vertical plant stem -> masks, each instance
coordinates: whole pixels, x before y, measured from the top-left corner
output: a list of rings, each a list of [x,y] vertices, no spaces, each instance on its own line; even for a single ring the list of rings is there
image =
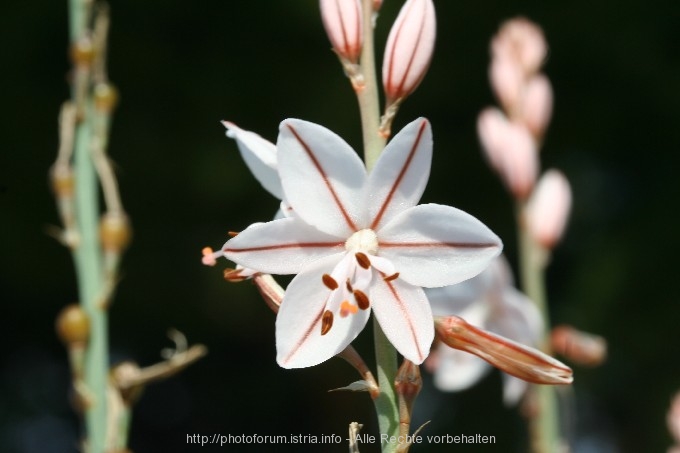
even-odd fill
[[[390,437],[399,435],[399,416],[394,388],[394,383],[397,371],[397,357],[395,349],[386,337],[375,317],[373,316],[375,352],[376,356],[378,384],[380,391],[380,395],[374,401],[378,418],[380,433]],[[382,447],[382,451],[386,453],[394,450],[397,444],[389,442],[381,442]]]
[[[78,117],[75,134],[74,148],[76,224],[79,235],[79,240],[73,251],[78,284],[80,302],[90,321],[90,336],[85,353],[84,368],[84,382],[87,395],[85,418],[87,437],[86,450],[90,453],[104,453],[106,448],[108,352],[107,341],[107,323],[106,312],[100,299],[102,292],[102,261],[98,231],[99,207],[97,178],[91,155],[91,148],[93,131],[91,105],[88,99],[84,104],[78,106]],[[70,37],[72,46],[87,34],[91,8],[91,0],[69,0]],[[79,92],[88,88],[89,80],[80,78],[72,88],[74,100]]]
[[[364,39],[360,63],[364,84],[363,88],[357,92],[361,118],[364,149],[364,158],[366,167],[369,172],[373,167],[385,145],[385,139],[379,134],[380,116],[377,78],[376,77],[372,19],[373,13],[373,0],[362,0],[363,28],[363,35]]]
[[[102,261],[98,233],[99,204],[97,179],[90,152],[92,134],[91,125],[88,119],[91,115],[87,113],[76,129],[74,160],[76,183],[76,207],[79,242],[75,250],[75,258],[80,300],[82,305],[90,320],[90,337],[85,355],[84,381],[92,400],[88,406],[85,415],[88,439],[89,452],[94,453],[104,452],[105,445],[107,412],[106,397],[108,368],[107,325],[106,313],[101,300],[103,278],[102,273]]]
[[[525,203],[518,201],[516,211],[518,230],[519,252],[519,259],[522,288],[529,298],[535,303],[541,314],[544,324],[544,329],[541,342],[541,350],[547,354],[551,354],[549,340],[550,318],[546,299],[544,265],[544,251],[533,239],[525,226],[524,218]],[[556,394],[554,387],[541,385],[535,387],[537,395],[538,415],[531,419],[530,433],[532,440],[534,453],[552,453],[558,451],[560,441]]]
[[[362,0],[363,28],[364,41],[360,63],[364,84],[357,94],[360,111],[364,149],[364,159],[367,170],[371,171],[385,145],[385,139],[379,135],[380,116],[378,90],[375,67],[372,17],[374,13],[372,0]],[[380,391],[379,395],[374,401],[381,435],[398,436],[399,419],[394,384],[397,371],[397,355],[395,349],[386,337],[374,316],[373,320],[374,330],[374,340],[378,383]],[[381,442],[383,452],[392,452],[397,444],[388,442]]]

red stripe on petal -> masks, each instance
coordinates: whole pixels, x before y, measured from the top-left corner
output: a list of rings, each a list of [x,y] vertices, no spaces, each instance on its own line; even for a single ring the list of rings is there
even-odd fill
[[[277,244],[262,246],[239,248],[225,248],[221,250],[225,253],[238,253],[242,252],[265,251],[281,249],[298,248],[332,248],[342,246],[344,246],[344,242],[307,242],[305,243],[299,243]]]
[[[304,333],[302,337],[298,340],[296,344],[282,362],[283,364],[288,363],[291,359],[298,351],[307,340],[312,333],[317,327],[318,324],[326,310],[325,305],[324,306],[315,317],[311,324]]]
[[[408,314],[408,311],[406,310],[404,302],[400,298],[398,293],[391,281],[387,281],[383,280],[383,281],[388,287],[392,295],[397,303],[397,306],[404,316],[404,319],[407,320],[408,326],[410,333],[418,351],[419,356],[419,360],[422,362],[424,359],[420,353],[421,349],[416,333],[416,330],[413,325]]]
[[[348,226],[354,231],[358,231],[357,227],[349,215],[346,209],[339,198],[320,163],[308,145],[290,124],[285,124],[298,141],[305,151],[321,176],[333,199]]]
[[[379,242],[379,248],[437,248],[442,247],[453,248],[478,249],[498,247],[498,244],[494,243],[476,243],[454,242]]]
[[[398,187],[401,183],[413,159],[417,150],[423,134],[427,125],[427,121],[423,120],[418,131],[418,134],[414,142],[406,160],[401,170],[376,216],[371,225],[371,229],[375,230],[379,224]]]

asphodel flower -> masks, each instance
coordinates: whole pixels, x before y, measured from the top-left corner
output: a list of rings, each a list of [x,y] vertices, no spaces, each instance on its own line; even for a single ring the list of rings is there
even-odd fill
[[[345,141],[324,127],[300,120],[288,119],[281,124],[277,144],[278,170],[285,199],[294,210],[293,216],[250,226],[225,244],[220,253],[244,267],[270,274],[298,274],[288,286],[276,322],[277,362],[285,368],[307,367],[320,363],[342,351],[361,332],[372,310],[386,336],[404,357],[419,365],[427,356],[434,334],[432,311],[422,288],[454,284],[480,273],[502,249],[501,240],[477,219],[458,209],[436,204],[417,205],[429,176],[432,148],[431,128],[427,120],[419,119],[409,124],[386,146],[370,175],[357,155]]]

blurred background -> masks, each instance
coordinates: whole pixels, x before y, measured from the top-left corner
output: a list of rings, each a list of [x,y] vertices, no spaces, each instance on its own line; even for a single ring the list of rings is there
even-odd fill
[[[133,360],[143,366],[159,361],[161,348],[172,346],[165,333],[172,327],[210,348],[209,355],[176,377],[148,387],[135,410],[129,446],[137,453],[197,451],[199,446],[187,444],[187,434],[336,434],[345,437],[349,421],[364,423],[364,433],[378,433],[369,396],[326,392],[356,380],[355,371],[338,358],[308,370],[282,370],[275,362],[273,316],[250,283],[228,284],[221,277],[226,261],[211,269],[200,264],[202,246],[221,247],[229,230],[238,230],[274,214],[278,203],[252,178],[219,121],[226,119],[275,142],[279,121],[292,116],[326,125],[358,149],[361,144],[357,103],[323,31],[316,0],[290,2],[205,0],[178,2],[115,0],[112,4],[109,73],[121,96],[112,131],[110,153],[115,162],[123,200],[134,227],[134,241],[122,264],[122,279],[109,317],[112,361]],[[680,305],[671,281],[677,278],[680,224],[677,173],[680,163],[680,5],[675,1],[497,1],[454,2],[435,0],[439,34],[430,72],[396,118],[395,131],[419,115],[431,119],[435,140],[433,171],[423,201],[450,204],[476,215],[504,239],[507,256],[516,268],[516,249],[512,202],[482,157],[474,128],[479,110],[495,103],[487,79],[489,40],[503,20],[522,14],[542,26],[551,50],[544,70],[553,84],[556,104],[541,156],[544,168],[558,167],[570,178],[574,193],[574,208],[568,233],[555,253],[547,278],[553,323],[569,323],[607,338],[611,350],[607,362],[597,369],[576,368],[570,409],[574,417],[574,452],[663,451],[672,444],[664,421],[671,396],[680,389]],[[45,232],[59,221],[46,177],[57,151],[57,117],[61,103],[68,97],[67,2],[9,2],[0,18],[0,44],[3,54],[0,171],[0,295],[3,307],[0,356],[0,452],[78,452],[79,421],[71,408],[67,357],[53,330],[58,310],[78,297],[71,255]],[[414,427],[432,419],[424,434],[496,435],[497,444],[459,447],[461,451],[526,451],[527,435],[519,410],[502,406],[500,373],[494,372],[469,391],[457,394],[438,393],[425,373],[426,386],[416,405]],[[199,451],[346,451],[346,444],[329,446],[232,446]],[[382,61],[382,45],[402,2],[386,0],[376,29],[378,62]],[[370,330],[361,335],[356,345],[369,363],[373,361]],[[421,445],[414,452],[451,451],[452,445]],[[361,453],[379,451],[369,444]]]

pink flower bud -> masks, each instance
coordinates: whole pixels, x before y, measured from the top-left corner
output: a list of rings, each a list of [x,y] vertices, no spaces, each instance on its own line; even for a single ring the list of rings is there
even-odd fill
[[[511,112],[516,111],[520,103],[521,94],[524,81],[524,75],[521,69],[512,58],[496,58],[492,59],[489,70],[489,77],[492,88],[498,100],[506,111]]]
[[[551,345],[554,352],[566,358],[574,363],[585,366],[598,366],[605,360],[607,353],[607,346],[606,341],[602,337],[580,331],[570,326],[565,325],[561,325],[554,328],[551,333]]]
[[[454,316],[447,317],[435,317],[435,329],[440,339],[450,347],[476,355],[494,366],[511,375],[526,381],[538,384],[569,384],[573,381],[572,370],[561,362],[537,350],[492,333],[480,329],[469,324],[461,318]]]
[[[524,89],[522,100],[522,107],[520,112],[521,120],[528,128],[537,140],[541,139],[550,120],[552,112],[553,96],[552,88],[548,79],[542,75],[536,75],[529,80]]]
[[[517,199],[524,199],[529,195],[537,177],[538,167],[538,153],[535,142],[529,131],[522,124],[510,123],[499,109],[489,108],[481,113],[478,119],[477,127],[480,140],[491,165],[499,174],[508,188]]]
[[[389,33],[383,63],[383,82],[388,104],[411,94],[417,87],[427,72],[433,52],[436,33],[436,21],[434,7],[432,0],[408,0],[403,6]]]
[[[320,5],[323,23],[334,50],[340,57],[345,59],[352,63],[357,63],[361,54],[363,37],[362,13],[360,0],[320,0]]]
[[[678,393],[672,398],[671,406],[667,415],[667,422],[669,430],[673,438],[677,444],[680,444],[680,393]],[[675,449],[676,448],[680,450],[680,445],[676,445]]]
[[[508,59],[512,60],[522,71],[527,76],[534,74],[540,67],[545,59],[547,52],[547,45],[542,30],[537,25],[525,18],[520,17],[506,21],[501,27],[498,33],[492,41],[491,50],[493,58]]]
[[[565,228],[571,207],[571,189],[568,181],[564,175],[557,170],[548,170],[541,178],[527,205],[526,216],[526,224],[532,237],[545,248],[550,249],[561,239]]]

